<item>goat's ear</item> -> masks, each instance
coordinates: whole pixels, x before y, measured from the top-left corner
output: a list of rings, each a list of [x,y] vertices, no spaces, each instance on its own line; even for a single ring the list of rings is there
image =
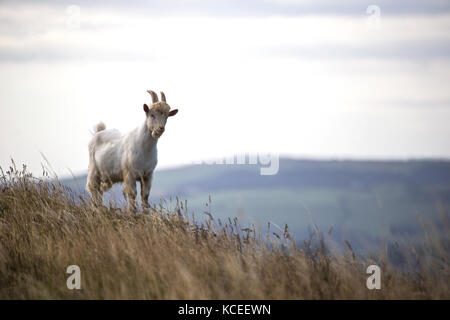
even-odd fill
[[[173,109],[175,110],[171,110],[169,113],[169,117],[172,116],[176,115],[178,113],[178,109]]]
[[[146,113],[148,113],[149,112],[149,108],[146,103],[145,105],[144,103],[143,108]]]

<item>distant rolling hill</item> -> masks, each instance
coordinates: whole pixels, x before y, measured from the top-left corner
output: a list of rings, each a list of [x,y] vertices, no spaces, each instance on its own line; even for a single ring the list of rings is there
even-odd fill
[[[224,219],[237,216],[243,220],[252,222],[264,229],[269,221],[282,227],[285,222],[298,241],[304,239],[312,229],[312,220],[325,234],[332,226],[335,239],[340,240],[349,239],[360,243],[406,235],[411,236],[423,232],[419,218],[434,222],[437,227],[441,226],[441,214],[450,205],[450,161],[337,161],[297,160],[284,158],[280,160],[278,175],[262,176],[258,165],[190,165],[174,169],[160,170],[155,171],[150,199],[154,203],[158,203],[162,197],[168,199],[177,197],[188,202],[188,206],[200,219],[207,216],[202,212],[209,209],[214,217]],[[86,175],[62,180],[65,184],[78,191],[84,188]],[[122,201],[121,185],[118,185],[111,190],[107,197]],[[210,195],[212,202],[211,210],[206,205]]]

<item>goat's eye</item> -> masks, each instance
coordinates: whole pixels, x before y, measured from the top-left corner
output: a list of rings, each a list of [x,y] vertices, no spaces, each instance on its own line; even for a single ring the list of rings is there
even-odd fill
[[[152,114],[150,115],[153,120],[154,118],[156,117]]]

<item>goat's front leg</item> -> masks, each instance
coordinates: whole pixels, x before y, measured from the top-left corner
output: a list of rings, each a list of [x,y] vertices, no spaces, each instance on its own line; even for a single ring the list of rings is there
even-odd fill
[[[135,200],[136,198],[136,180],[130,173],[126,173],[124,177],[124,183],[125,187],[123,192],[125,197],[128,201],[129,205],[129,210],[134,211],[136,210]]]
[[[147,210],[150,207],[148,202],[148,198],[150,193],[151,187],[152,177],[152,173],[151,173],[145,177],[140,178],[141,192],[142,207],[143,211]]]

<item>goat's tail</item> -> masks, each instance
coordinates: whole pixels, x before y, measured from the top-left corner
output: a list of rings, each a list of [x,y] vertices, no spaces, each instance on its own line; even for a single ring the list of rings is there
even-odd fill
[[[102,122],[99,122],[95,127],[95,133],[97,133],[106,129],[106,125]]]

